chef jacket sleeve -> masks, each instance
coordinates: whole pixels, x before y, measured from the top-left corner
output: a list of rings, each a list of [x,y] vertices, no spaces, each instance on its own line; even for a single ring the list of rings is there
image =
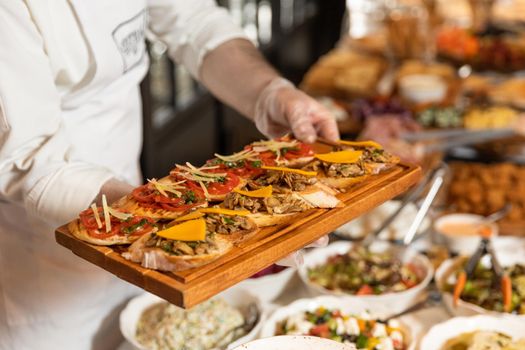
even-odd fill
[[[29,12],[22,1],[1,1],[0,6],[0,200],[23,206],[29,214],[38,216],[52,223],[63,223],[73,218],[95,198],[102,185],[113,176],[110,170],[94,165],[72,160],[71,156],[73,144],[68,138],[61,117],[60,100],[42,38],[32,20]]]
[[[149,33],[165,43],[169,48],[169,54],[172,59],[186,67],[195,78],[199,79],[199,70],[204,57],[210,51],[227,41],[240,38],[248,40],[242,29],[233,22],[226,9],[217,6],[214,0],[148,0],[149,18]]]

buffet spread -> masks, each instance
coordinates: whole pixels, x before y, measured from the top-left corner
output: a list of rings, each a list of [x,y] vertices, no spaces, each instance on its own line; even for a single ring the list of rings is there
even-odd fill
[[[127,341],[120,350],[178,349],[281,350],[313,349],[332,350],[525,350],[525,140],[524,136],[525,80],[519,71],[525,70],[525,35],[520,18],[498,9],[499,17],[481,30],[452,25],[436,14],[431,1],[424,1],[429,17],[424,17],[435,35],[423,38],[416,12],[397,7],[385,17],[383,30],[358,38],[343,38],[338,46],[319,59],[306,74],[300,87],[331,110],[344,138],[338,144],[321,140],[310,146],[288,136],[275,140],[260,140],[231,155],[217,154],[203,165],[179,164],[164,178],[150,180],[119,201],[86,208],[76,220],[56,230],[56,241],[81,257],[150,292],[132,299],[120,316],[121,330]],[[331,242],[325,247],[305,249],[302,263],[295,267],[276,266],[278,260],[328,234]],[[433,60],[423,56],[430,42],[436,55]],[[436,177],[436,168],[446,175]],[[415,236],[406,240],[407,232]]]

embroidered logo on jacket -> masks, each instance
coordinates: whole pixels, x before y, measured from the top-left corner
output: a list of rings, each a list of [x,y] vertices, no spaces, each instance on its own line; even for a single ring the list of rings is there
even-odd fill
[[[146,11],[144,10],[130,19],[118,25],[112,33],[113,38],[123,59],[124,73],[132,68],[142,61],[146,51],[145,41]]]

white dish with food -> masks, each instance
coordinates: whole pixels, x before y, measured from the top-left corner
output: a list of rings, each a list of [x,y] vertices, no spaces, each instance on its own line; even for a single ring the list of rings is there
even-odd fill
[[[248,290],[259,298],[263,303],[268,303],[276,299],[285,289],[296,272],[296,268],[288,267],[279,272],[268,274],[263,276],[254,278],[255,277],[249,278],[239,283],[236,287],[242,288]]]
[[[435,221],[433,226],[434,230],[445,242],[451,251],[460,254],[470,254],[475,251],[480,241],[479,230],[486,218],[480,215],[463,213],[458,213],[456,214],[450,214],[442,216]],[[499,232],[498,226],[496,223],[492,223],[487,226],[489,226],[494,237],[497,236]]]
[[[401,202],[396,200],[392,200],[384,203],[380,206],[365,214],[339,227],[335,232],[339,236],[351,239],[360,239],[373,232],[380,227],[385,220],[399,208]],[[411,203],[406,206],[398,217],[386,228],[380,232],[378,237],[383,240],[397,240],[402,239],[410,227],[417,213],[417,207]],[[420,234],[426,231],[430,226],[430,220],[425,217],[417,233]]]
[[[331,264],[338,264],[334,259],[338,260],[345,257],[355,245],[350,242],[335,242],[326,247],[315,249],[304,255],[304,263],[299,269],[299,275],[308,288],[312,295],[330,295],[343,296],[349,299],[364,303],[373,314],[385,317],[402,312],[422,299],[426,297],[426,289],[433,276],[434,270],[428,258],[412,249],[405,249],[382,242],[376,242],[370,246],[370,251],[374,253],[369,261],[385,254],[391,257],[379,261],[381,268],[374,268],[375,273],[371,274],[354,268],[353,258],[350,269],[355,272],[354,276],[347,276],[345,262],[333,269],[327,267],[327,263],[330,259]],[[333,287],[336,282],[340,282],[346,292],[338,286]],[[372,268],[373,262],[369,267],[365,265],[363,269]],[[323,278],[324,270],[328,271]],[[366,277],[370,282],[363,281]],[[386,280],[383,285],[381,280]],[[327,283],[323,283],[324,278]],[[412,276],[409,280],[405,279]]]
[[[428,74],[414,74],[410,75],[407,75],[400,78],[399,83],[400,92],[402,97],[414,103],[420,103],[441,102],[446,97],[447,91],[447,83],[440,76]]]
[[[421,341],[420,348],[426,350],[446,350],[463,349],[467,350],[484,349],[496,350],[515,349],[525,349],[525,341],[521,342],[521,347],[506,348],[504,344],[510,341],[516,342],[525,337],[525,321],[501,317],[482,315],[468,317],[456,317],[434,326],[426,334]],[[495,336],[495,332],[505,335],[503,338]],[[454,342],[458,347],[453,347]],[[512,340],[506,338],[508,337],[512,338]]]
[[[497,311],[479,306],[477,304],[459,299],[456,306],[454,305],[453,296],[450,290],[455,283],[455,271],[461,269],[468,257],[466,256],[461,256],[451,259],[446,259],[437,270],[435,276],[436,285],[443,295],[443,302],[451,314],[455,316],[466,316],[483,315],[502,316],[525,320],[525,304],[523,300],[525,300],[525,277],[522,277],[521,287],[517,287],[523,289],[521,299],[522,298],[523,314],[511,314]],[[525,240],[515,239],[515,244],[509,247],[500,249],[495,245],[496,256],[503,268],[519,264],[525,266]],[[485,256],[481,261],[482,266],[489,266],[489,257]],[[477,284],[471,282],[472,287],[477,289]],[[513,288],[516,288],[516,283],[513,279]],[[520,295],[518,293],[514,293],[516,298]],[[499,289],[494,293],[500,293]]]
[[[300,336],[278,336],[269,338],[259,339],[235,348],[234,350],[355,350],[356,348],[352,346],[325,339],[316,337]]]
[[[326,296],[321,296],[316,298],[306,299],[300,299],[287,306],[279,308],[268,318],[263,327],[260,335],[264,338],[279,335],[292,335],[299,336],[304,335],[324,337],[352,345],[361,342],[360,348],[365,344],[376,343],[386,349],[411,349],[411,331],[407,326],[397,320],[392,320],[385,324],[381,322],[376,322],[377,317],[368,312],[368,304],[360,300],[342,297]],[[370,327],[364,330],[360,327]]]
[[[177,344],[189,344],[192,350],[219,349],[231,349],[255,338],[263,324],[265,317],[260,300],[256,296],[244,289],[234,287],[219,294],[210,300],[189,310],[183,310],[150,293],[145,293],[132,299],[120,315],[120,329],[126,340],[139,350],[149,350],[171,348],[176,348]],[[243,322],[251,316],[255,307],[258,319],[248,332],[241,330]],[[246,333],[239,337],[233,335],[239,332]],[[230,342],[231,337],[235,338]]]

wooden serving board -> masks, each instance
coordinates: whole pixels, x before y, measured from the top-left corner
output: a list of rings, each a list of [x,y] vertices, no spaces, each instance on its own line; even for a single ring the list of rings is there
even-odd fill
[[[404,192],[421,178],[421,171],[419,167],[399,164],[387,172],[370,177],[366,180],[355,185],[346,192],[337,196],[345,203],[344,207],[333,209],[311,209],[295,217],[288,223],[276,226],[264,228],[244,241],[239,243],[228,253],[209,264],[189,270],[175,273],[165,273],[143,268],[138,264],[127,261],[121,255],[125,248],[96,246],[84,242],[73,237],[65,226],[58,228],[55,235],[57,242],[82,258],[112,273],[120,278],[138,286],[178,306],[189,308],[207,299],[239,282],[334,230],[340,226]]]

